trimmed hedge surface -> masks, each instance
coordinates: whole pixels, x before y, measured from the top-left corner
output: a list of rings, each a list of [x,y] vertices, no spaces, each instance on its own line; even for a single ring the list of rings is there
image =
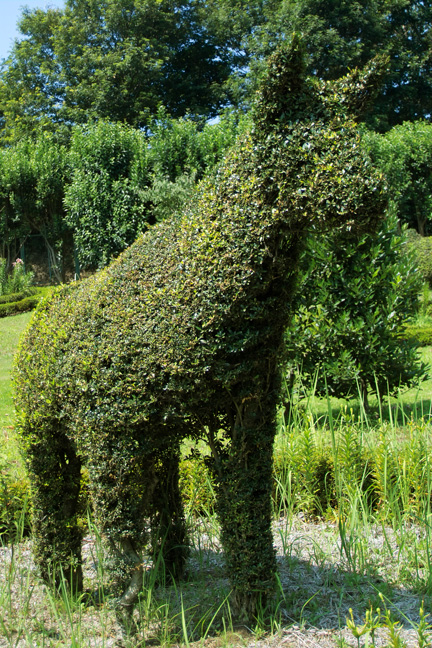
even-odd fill
[[[42,287],[40,288],[35,288],[22,293],[16,293],[0,296],[0,317],[4,317],[21,313],[33,310],[44,296],[46,296],[54,289],[51,287]]]

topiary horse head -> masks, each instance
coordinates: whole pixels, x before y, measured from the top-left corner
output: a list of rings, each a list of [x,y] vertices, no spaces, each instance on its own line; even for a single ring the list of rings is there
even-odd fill
[[[113,551],[119,620],[127,625],[142,584],[142,549],[149,543],[162,550],[167,568],[175,575],[182,574],[186,541],[178,484],[179,445],[185,437],[205,438],[209,444],[217,487],[217,507],[225,556],[238,616],[249,619],[273,589],[276,567],[271,528],[271,501],[272,447],[284,356],[283,339],[289,319],[299,251],[308,230],[322,228],[373,229],[384,210],[381,181],[362,151],[352,114],[357,115],[378,78],[372,67],[364,77],[358,73],[329,84],[306,79],[300,45],[296,40],[270,57],[253,112],[255,126],[231,151],[213,181],[206,181],[184,215],[155,226],[103,271],[84,282],[62,288],[39,307],[21,343],[15,367],[16,403],[20,430],[32,484],[35,557],[46,579],[58,563],[77,588],[81,587],[81,536],[76,516],[82,463],[87,467],[96,520]]]

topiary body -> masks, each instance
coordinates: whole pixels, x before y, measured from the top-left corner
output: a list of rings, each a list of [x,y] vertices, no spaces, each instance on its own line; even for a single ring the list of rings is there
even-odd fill
[[[254,129],[233,148],[212,182],[207,181],[184,215],[153,227],[106,269],[83,283],[60,289],[39,308],[20,346],[15,369],[16,406],[32,484],[36,559],[48,579],[50,566],[58,562],[80,588],[80,532],[76,518],[81,463],[85,462],[98,524],[114,550],[113,572],[119,589],[118,616],[126,625],[142,582],[140,550],[149,542],[163,550],[167,567],[175,574],[181,574],[185,554],[185,537],[178,485],[179,444],[185,436],[205,437],[210,444],[218,497],[217,508],[235,606],[240,617],[251,618],[273,589],[276,565],[271,532],[271,489],[272,451],[283,354],[283,336],[289,319],[298,257],[306,231],[317,227],[374,228],[383,211],[382,182],[361,150],[354,122],[346,113],[360,110],[377,76],[371,70],[364,78],[357,74],[333,84],[319,84],[304,77],[301,48],[296,40],[270,58],[254,111]]]

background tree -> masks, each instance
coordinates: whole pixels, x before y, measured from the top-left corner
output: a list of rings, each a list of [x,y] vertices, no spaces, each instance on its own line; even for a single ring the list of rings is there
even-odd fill
[[[71,170],[70,181],[65,190],[66,223],[74,231],[74,239],[80,261],[84,266],[96,268],[105,265],[122,250],[135,240],[138,233],[146,228],[149,222],[155,222],[150,206],[143,197],[143,191],[149,183],[149,173],[147,158],[146,138],[139,132],[127,126],[102,122],[92,125],[74,128],[72,136],[69,158]]]
[[[200,126],[195,120],[169,118],[163,110],[152,122],[150,135],[125,125],[100,121],[94,124],[72,128],[69,158],[70,177],[64,190],[65,222],[74,234],[75,248],[82,266],[89,268],[102,267],[129,245],[150,225],[165,218],[182,207],[194,192],[196,181],[217,164],[240,130],[237,120],[228,115],[217,123]]]
[[[377,54],[390,54],[390,63],[381,92],[369,111],[367,122],[372,128],[383,131],[404,121],[430,117],[432,96],[432,5],[422,0],[353,0],[346,2],[339,0],[268,0],[262,3],[262,11],[258,18],[259,23],[248,38],[249,47],[258,62],[273,49],[279,41],[289,38],[295,30],[303,35],[308,55],[308,71],[324,79],[335,79],[355,67],[362,67]]]
[[[50,260],[50,264],[58,281],[62,279],[62,263],[67,247],[71,245],[71,234],[65,224],[63,201],[67,170],[67,148],[58,143],[55,137],[46,133],[35,140],[23,139],[14,146],[0,151],[0,212],[2,216],[1,224],[3,239],[3,246],[11,245],[19,239],[21,245],[29,234],[38,234],[43,238]]]
[[[37,128],[55,127],[86,122],[90,119],[101,118],[127,123],[142,128],[163,104],[174,117],[188,113],[213,117],[230,100],[226,82],[234,68],[242,58],[234,30],[230,36],[226,23],[223,30],[215,18],[209,16],[205,0],[66,0],[65,10],[25,10],[19,26],[24,38],[16,42],[3,72],[0,90],[0,105],[5,121],[5,136],[10,139]]]
[[[421,236],[432,233],[432,125],[423,121],[405,123],[392,129],[383,136],[372,132],[366,133],[364,138],[372,156],[387,178],[391,210],[398,216],[400,223],[416,229]]]
[[[424,376],[425,368],[419,359],[415,347],[401,336],[404,324],[416,314],[422,281],[411,257],[407,252],[405,238],[398,233],[396,219],[385,221],[377,236],[364,235],[360,241],[350,240],[336,231],[329,234],[325,239],[314,237],[302,257],[303,275],[299,286],[294,319],[286,339],[292,364],[300,367],[305,386],[310,388],[315,386],[318,394],[324,395],[327,390],[336,397],[358,396],[359,389],[366,406],[369,391],[377,391],[382,395],[393,393],[401,386],[412,386]],[[315,384],[317,369],[320,374]]]

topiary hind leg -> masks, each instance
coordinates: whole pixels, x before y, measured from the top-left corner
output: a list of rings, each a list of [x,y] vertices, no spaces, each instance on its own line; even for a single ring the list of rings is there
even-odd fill
[[[72,591],[82,591],[81,543],[82,533],[78,523],[77,512],[81,473],[81,462],[68,438],[62,434],[53,434],[47,441],[35,444],[30,454],[29,470],[32,490],[33,536],[35,560],[45,581],[59,587],[63,577],[67,580]]]
[[[274,432],[273,411],[265,413],[259,403],[251,403],[240,408],[241,414],[232,431],[232,439],[230,447],[223,459],[223,467],[217,486],[217,510],[221,525],[221,538],[225,556],[226,566],[232,585],[232,593],[231,600],[236,617],[243,622],[252,621],[267,604],[269,599],[274,593],[276,564],[271,527],[272,514],[271,496],[272,453]]]

